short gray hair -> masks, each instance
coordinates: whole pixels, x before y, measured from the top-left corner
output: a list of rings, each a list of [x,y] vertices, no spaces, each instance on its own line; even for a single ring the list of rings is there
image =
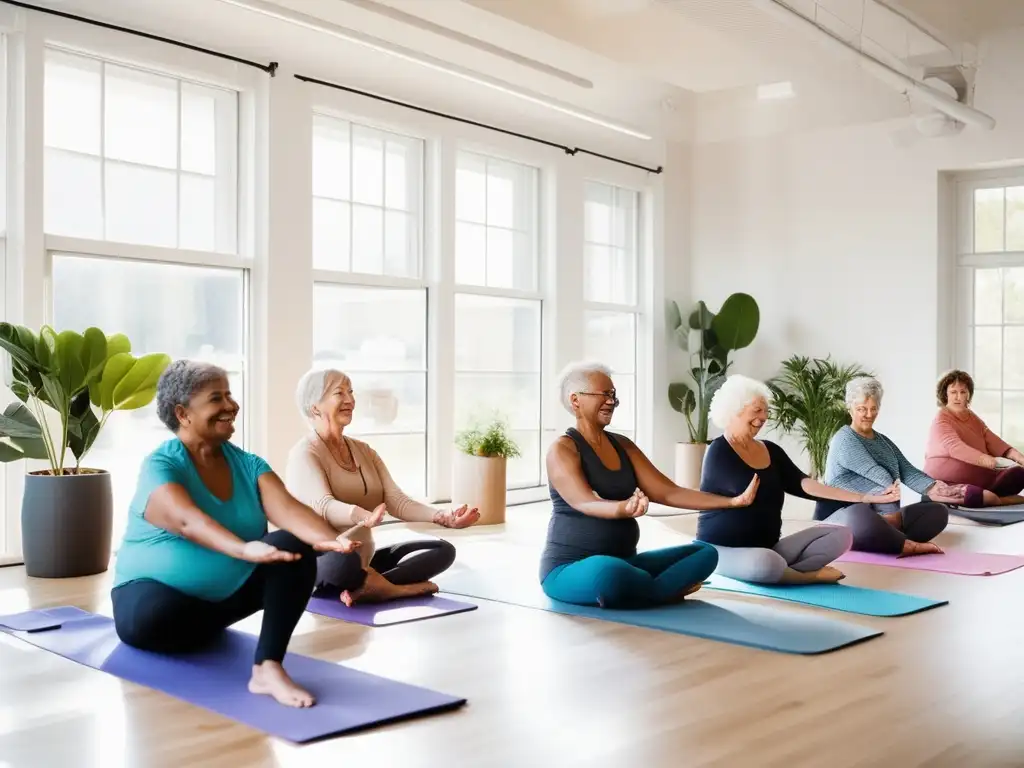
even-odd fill
[[[852,379],[847,385],[845,391],[845,403],[848,409],[853,407],[858,403],[867,399],[874,399],[877,405],[881,406],[884,390],[878,379],[870,376],[863,376]]]
[[[322,400],[331,384],[341,379],[350,379],[345,373],[336,369],[328,368],[315,368],[309,370],[300,378],[296,388],[295,398],[297,407],[304,418],[309,419],[311,415],[311,409]]]
[[[227,372],[221,367],[208,363],[184,359],[180,359],[172,362],[161,375],[157,385],[156,404],[157,414],[161,421],[173,432],[177,433],[180,426],[176,412],[177,405],[187,407],[195,393],[215,380],[228,377]]]
[[[750,403],[759,398],[763,398],[769,405],[772,400],[772,394],[770,389],[761,381],[739,374],[729,375],[712,397],[709,407],[709,416],[712,422],[719,428],[724,430],[732,419],[737,415]]]
[[[569,413],[573,413],[571,401],[571,396],[586,390],[588,383],[589,376],[593,374],[602,374],[612,378],[612,371],[607,365],[597,362],[580,361],[571,363],[564,367],[560,373],[557,380],[561,404]]]

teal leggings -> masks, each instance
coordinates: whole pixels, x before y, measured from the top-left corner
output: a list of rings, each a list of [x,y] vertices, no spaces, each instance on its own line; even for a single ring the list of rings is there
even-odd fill
[[[680,596],[687,588],[704,581],[715,569],[718,562],[718,552],[713,546],[700,542],[644,552],[627,559],[603,555],[592,556],[576,562],[562,565],[552,570],[542,582],[542,590],[551,599],[573,604],[625,609],[646,607],[666,603]]]

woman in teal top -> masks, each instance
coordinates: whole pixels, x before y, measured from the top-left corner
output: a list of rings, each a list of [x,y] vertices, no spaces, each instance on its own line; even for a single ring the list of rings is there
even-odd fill
[[[161,419],[175,435],[145,458],[130,509],[126,533],[117,557],[112,602],[116,630],[123,643],[146,650],[171,654],[194,650],[208,643],[230,625],[261,610],[265,612],[248,690],[271,696],[284,705],[299,707],[313,706],[314,698],[291,680],[281,665],[294,628],[305,608],[315,581],[317,553],[328,551],[351,553],[359,544],[340,535],[317,514],[290,495],[265,460],[230,443],[239,407],[231,395],[226,372],[216,366],[179,359],[166,368],[157,385],[157,411]],[[268,535],[268,521],[280,529]]]

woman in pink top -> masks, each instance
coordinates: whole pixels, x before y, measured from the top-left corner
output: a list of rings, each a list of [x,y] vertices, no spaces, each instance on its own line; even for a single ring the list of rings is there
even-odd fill
[[[960,370],[952,370],[940,379],[936,393],[940,408],[932,423],[927,444],[924,471],[932,477],[950,483],[975,485],[984,489],[984,506],[1024,503],[1019,495],[1024,488],[1024,455],[989,429],[981,418],[969,409],[974,392],[974,383],[970,375]]]

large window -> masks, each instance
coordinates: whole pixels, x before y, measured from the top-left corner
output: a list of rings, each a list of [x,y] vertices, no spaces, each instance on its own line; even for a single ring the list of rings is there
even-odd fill
[[[461,429],[475,419],[497,415],[507,420],[523,456],[508,463],[507,478],[508,488],[531,487],[541,483],[542,303],[538,282],[537,169],[468,152],[459,152],[456,166],[455,321],[455,429]]]
[[[158,352],[216,363],[229,371],[233,393],[244,407],[246,396],[248,262],[237,254],[238,92],[58,50],[47,50],[45,74],[45,224],[52,305],[49,319],[58,330],[97,326],[108,334],[123,333],[131,340],[133,355]],[[113,414],[84,463],[111,471],[116,514],[114,536],[119,541],[142,458],[170,435],[155,416],[155,404],[137,411]],[[246,437],[244,409],[234,440],[242,445]]]
[[[367,441],[381,456],[397,483],[409,494],[420,497],[426,493],[427,463],[426,437],[427,409],[427,295],[422,263],[423,141],[323,115],[313,116],[313,266],[314,366],[336,368],[350,375],[357,403],[349,433]]]
[[[638,294],[639,274],[639,248],[638,225],[639,194],[634,191],[589,181],[585,186],[584,209],[585,249],[584,258],[585,288],[585,316],[584,329],[586,358],[606,363],[613,371],[616,389],[621,404],[616,413],[612,429],[635,438],[637,411],[637,328],[640,310]]]

